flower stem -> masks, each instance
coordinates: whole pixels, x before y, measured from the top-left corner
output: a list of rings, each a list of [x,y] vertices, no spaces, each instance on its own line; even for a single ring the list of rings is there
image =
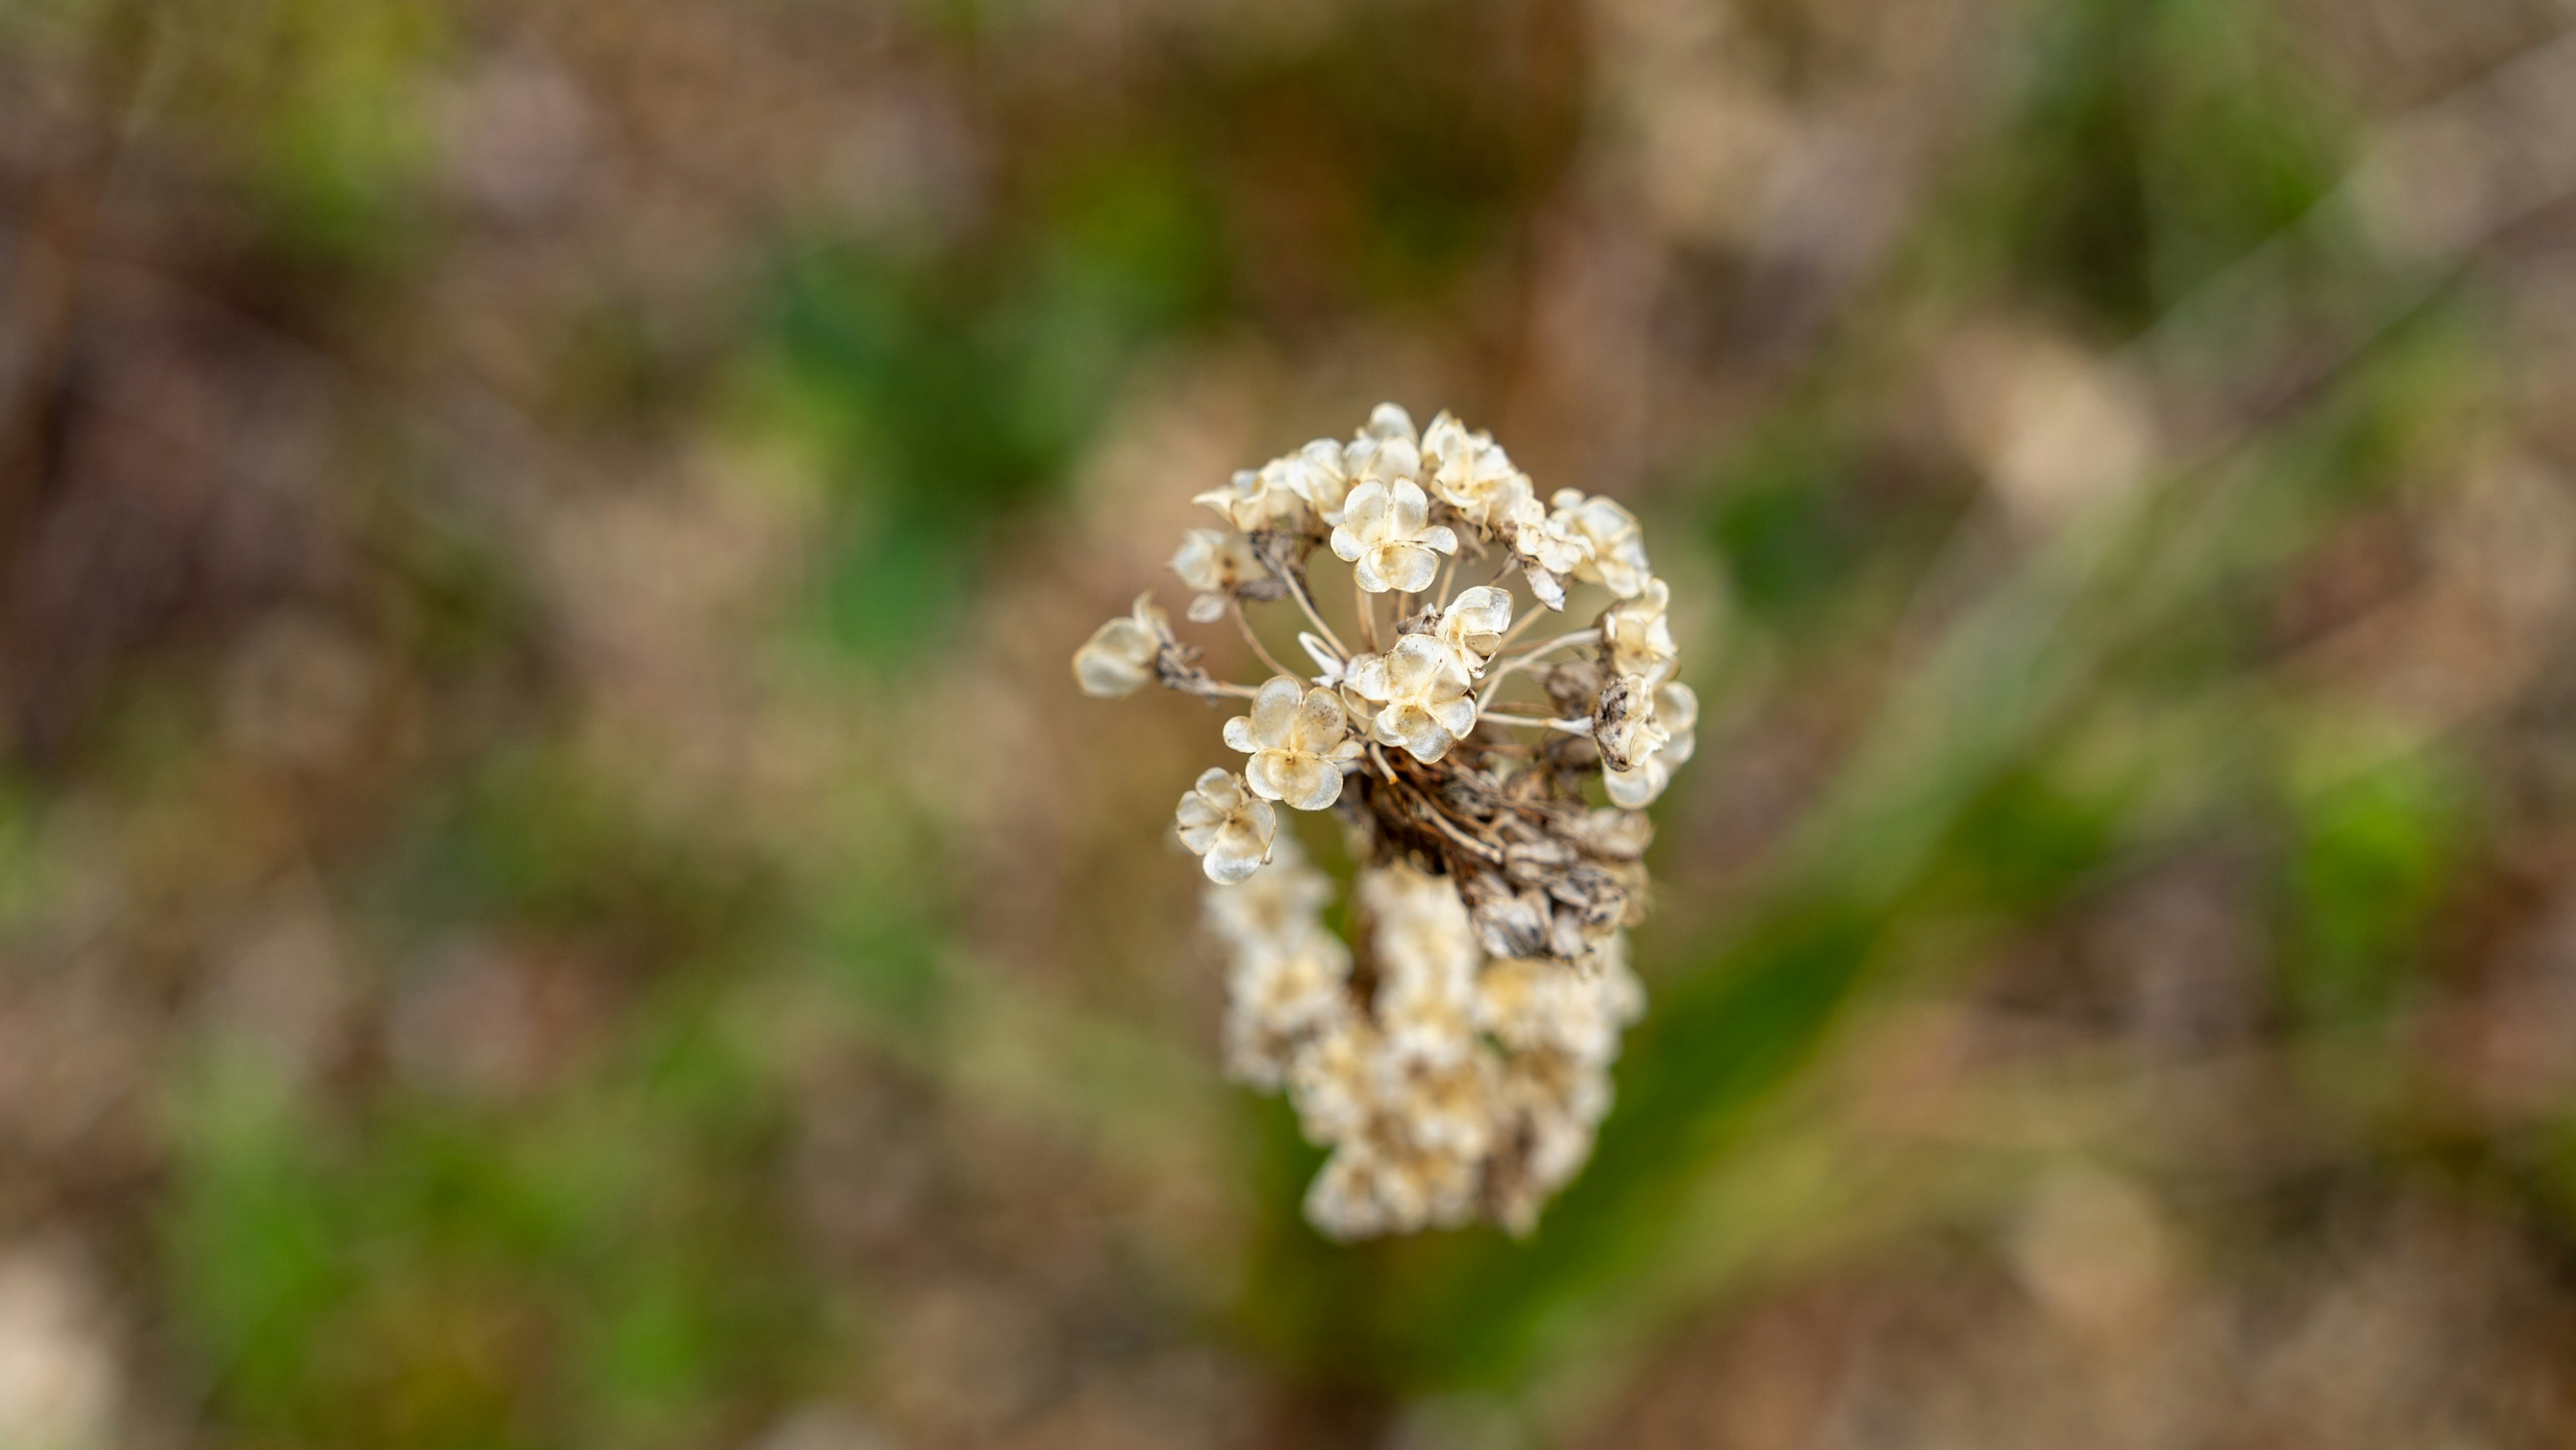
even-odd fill
[[[1566,733],[1582,735],[1590,733],[1591,723],[1588,718],[1555,720],[1526,715],[1480,711],[1479,718],[1503,724],[1552,729]]]
[[[1277,675],[1298,678],[1302,678],[1278,661],[1262,643],[1252,629],[1238,599],[1230,598],[1228,602],[1230,614],[1246,642],[1257,657]]]
[[[1346,660],[1354,654],[1338,637],[1316,608],[1301,580],[1283,571],[1281,575],[1292,596],[1321,637],[1339,655]]]
[[[1361,585],[1355,571],[1353,579],[1355,605],[1361,635],[1370,650],[1375,651],[1380,648],[1373,599]]]

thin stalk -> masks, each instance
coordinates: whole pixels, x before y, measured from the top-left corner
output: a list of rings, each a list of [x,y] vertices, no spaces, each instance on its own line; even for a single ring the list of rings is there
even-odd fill
[[[1450,589],[1454,580],[1460,557],[1457,552],[1451,552],[1437,582],[1436,597],[1438,607],[1445,611],[1451,599]]]
[[[1290,575],[1281,575],[1295,601],[1323,640],[1345,661],[1354,654],[1338,637],[1316,608],[1301,581]]]
[[[1277,675],[1303,679],[1299,675],[1278,661],[1262,643],[1252,629],[1238,599],[1229,599],[1229,612],[1246,642],[1258,658]]]
[[[1571,734],[1586,735],[1590,733],[1591,723],[1588,718],[1554,720],[1518,714],[1480,711],[1479,718],[1504,724],[1551,729]]]
[[[1355,571],[1353,579],[1355,606],[1361,634],[1369,649],[1374,652],[1381,647],[1379,639],[1372,597],[1360,584]]]

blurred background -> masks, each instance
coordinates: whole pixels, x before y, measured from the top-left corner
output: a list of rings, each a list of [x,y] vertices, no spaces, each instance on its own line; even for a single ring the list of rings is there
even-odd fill
[[[1087,1447],[2508,1447],[2576,1444],[2576,40],[2562,0],[0,0],[0,1443],[14,1450]],[[1644,514],[1703,714],[1698,756],[1657,808],[1659,908],[1636,942],[1650,993],[1594,1163],[1524,1244],[1482,1232],[1335,1249],[1297,1216],[1316,1162],[1285,1108],[1217,1076],[1218,973],[1168,811],[1216,746],[1217,717],[1183,698],[1081,699],[1068,654],[1163,569],[1199,491],[1386,399],[1490,427],[1542,485],[1611,492]]]

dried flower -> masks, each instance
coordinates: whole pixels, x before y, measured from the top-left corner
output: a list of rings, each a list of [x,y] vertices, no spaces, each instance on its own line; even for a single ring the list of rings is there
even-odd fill
[[[1124,695],[1149,679],[1202,699],[1250,702],[1221,732],[1248,759],[1242,774],[1209,768],[1177,806],[1176,831],[1209,876],[1206,921],[1227,952],[1224,1064],[1239,1081],[1288,1092],[1306,1135],[1331,1150],[1305,1201],[1317,1228],[1340,1239],[1489,1220],[1520,1234],[1585,1161],[1613,1095],[1608,1069],[1643,997],[1625,963],[1625,932],[1644,917],[1650,803],[1693,749],[1697,699],[1678,682],[1668,586],[1650,574],[1638,521],[1617,503],[1566,489],[1547,503],[1492,438],[1442,413],[1421,433],[1401,407],[1382,404],[1347,444],[1320,439],[1199,496],[1229,527],[1188,531],[1172,567],[1195,592],[1191,620],[1293,599],[1298,642],[1318,670],[1309,682],[1278,673],[1257,688],[1212,677],[1148,598],[1097,631],[1075,656],[1075,676],[1089,694]],[[1470,543],[1519,571],[1535,603],[1562,611],[1574,586],[1596,585],[1609,596],[1595,623],[1505,653],[1530,616],[1501,579],[1452,591],[1438,564]],[[1273,802],[1308,811],[1334,807],[1357,863],[1348,943],[1323,923],[1335,886],[1278,832]],[[1348,642],[1325,616],[1308,565],[1327,544],[1351,565],[1357,618]],[[1375,601],[1388,592],[1428,596],[1395,619]],[[1587,800],[1596,773],[1611,805]]]
[[[1437,416],[1422,437],[1420,456],[1429,489],[1479,527],[1490,526],[1499,510],[1506,516],[1517,499],[1530,495],[1528,480],[1511,463],[1505,451],[1485,432],[1472,432],[1445,411]]]
[[[1331,546],[1337,556],[1351,562],[1360,588],[1374,594],[1390,591],[1420,592],[1429,588],[1438,572],[1438,554],[1454,554],[1459,544],[1450,526],[1428,524],[1429,500],[1419,485],[1406,478],[1390,487],[1373,479],[1354,485],[1344,503],[1344,522],[1332,531]]]
[[[1553,495],[1549,529],[1557,536],[1580,536],[1589,546],[1589,557],[1571,569],[1576,578],[1603,585],[1620,598],[1631,598],[1641,591],[1650,572],[1638,520],[1626,508],[1602,496],[1587,496],[1567,488]]]
[[[1669,590],[1664,580],[1649,577],[1637,595],[1613,604],[1600,617],[1599,626],[1613,671],[1640,676],[1651,682],[1659,682],[1675,669],[1678,654],[1667,617]]]
[[[1183,845],[1203,858],[1204,873],[1213,881],[1228,885],[1244,880],[1269,859],[1276,826],[1275,813],[1269,802],[1249,792],[1243,778],[1219,767],[1203,771],[1190,792],[1181,797],[1176,810],[1176,831]]]
[[[1254,550],[1250,538],[1237,530],[1189,529],[1169,566],[1196,592],[1186,616],[1194,623],[1205,623],[1221,617],[1228,599],[1248,586],[1271,584],[1270,574]]]
[[[1129,695],[1155,677],[1155,663],[1163,646],[1173,640],[1167,615],[1151,602],[1151,594],[1139,594],[1129,617],[1113,618],[1099,627],[1073,657],[1073,670],[1082,692],[1097,698],[1114,698]]]
[[[1512,626],[1512,598],[1506,590],[1480,585],[1461,592],[1439,615],[1431,632],[1434,637],[1459,649],[1471,662],[1472,672],[1481,675],[1485,664],[1500,647],[1502,639]]]
[[[1605,768],[1605,789],[1615,804],[1630,810],[1642,809],[1662,794],[1674,769],[1687,761],[1695,750],[1695,729],[1698,707],[1695,693],[1687,686],[1676,682],[1663,685],[1657,695],[1655,725],[1665,738],[1627,770]]]
[[[1344,472],[1354,483],[1365,480],[1389,485],[1401,480],[1419,480],[1422,466],[1417,433],[1408,412],[1394,403],[1380,403],[1372,412],[1369,419],[1343,451]]]
[[[1631,772],[1668,741],[1668,730],[1657,720],[1653,690],[1641,676],[1616,675],[1598,694],[1591,720],[1591,734],[1606,772]]]
[[[1462,649],[1433,635],[1405,635],[1388,654],[1356,656],[1345,674],[1345,688],[1375,708],[1369,726],[1372,737],[1382,744],[1399,746],[1427,765],[1439,761],[1454,743],[1474,728],[1477,712],[1472,690],[1473,672]]]
[[[1272,526],[1303,527],[1310,508],[1292,485],[1290,459],[1275,459],[1258,470],[1238,470],[1225,487],[1195,495],[1192,501],[1216,510],[1238,530],[1248,532]]]
[[[1350,736],[1343,700],[1330,689],[1309,686],[1282,675],[1266,682],[1256,695],[1251,714],[1229,719],[1222,734],[1227,746],[1251,754],[1244,776],[1255,794],[1305,811],[1325,810],[1340,796],[1343,763],[1359,756],[1364,744]]]

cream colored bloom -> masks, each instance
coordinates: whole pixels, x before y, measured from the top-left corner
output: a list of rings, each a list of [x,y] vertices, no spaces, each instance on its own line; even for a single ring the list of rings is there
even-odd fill
[[[1406,1232],[1428,1227],[1455,1228],[1472,1220],[1476,1206],[1477,1164],[1470,1156],[1354,1142],[1338,1148],[1310,1186],[1304,1207],[1309,1221],[1328,1237],[1344,1241],[1391,1232]]]
[[[1460,648],[1428,635],[1403,636],[1386,654],[1358,656],[1350,664],[1343,687],[1375,708],[1368,727],[1379,743],[1401,747],[1427,765],[1438,760],[1476,725],[1476,704],[1472,693],[1472,672]]]
[[[1593,552],[1589,537],[1572,529],[1572,519],[1554,516],[1535,495],[1526,478],[1516,478],[1498,487],[1489,505],[1489,529],[1510,547],[1536,597],[1551,610],[1562,610],[1566,598],[1563,580],[1589,564]]]
[[[1128,617],[1114,618],[1100,626],[1075,654],[1071,665],[1080,688],[1088,695],[1103,699],[1128,695],[1155,678],[1157,658],[1163,646],[1173,641],[1168,616],[1153,603],[1150,594],[1139,594]]]
[[[1249,715],[1233,717],[1224,727],[1223,738],[1228,746],[1251,755],[1244,774],[1251,789],[1261,797],[1307,811],[1326,809],[1340,796],[1343,763],[1363,753],[1363,742],[1351,737],[1343,701],[1334,691],[1278,675],[1261,686]]]
[[[1325,525],[1339,525],[1343,520],[1344,501],[1355,480],[1346,467],[1344,447],[1328,438],[1310,441],[1300,452],[1286,460],[1288,484],[1315,512]]]
[[[1433,636],[1459,648],[1471,663],[1472,672],[1481,675],[1483,664],[1493,656],[1511,625],[1513,601],[1507,590],[1489,586],[1478,586],[1462,591],[1442,612],[1432,630]]]
[[[1662,579],[1649,577],[1635,597],[1621,600],[1603,612],[1598,624],[1614,672],[1637,675],[1654,684],[1668,677],[1676,666],[1677,654],[1668,619],[1669,588]]]
[[[1625,507],[1603,496],[1587,497],[1576,489],[1559,490],[1552,498],[1551,529],[1558,534],[1582,537],[1590,546],[1590,557],[1573,569],[1575,577],[1603,585],[1622,598],[1634,597],[1643,587],[1650,572],[1639,522]]]
[[[1342,447],[1344,471],[1354,483],[1365,480],[1389,485],[1402,480],[1418,480],[1422,469],[1418,435],[1407,411],[1392,402],[1379,403],[1351,443]]]
[[[1276,827],[1274,807],[1250,791],[1241,777],[1220,768],[1210,768],[1199,777],[1191,791],[1180,798],[1176,811],[1176,831],[1184,846],[1202,857],[1205,874],[1218,884],[1231,885],[1249,877],[1269,858]]]
[[[1344,502],[1344,521],[1330,535],[1335,555],[1352,563],[1359,586],[1370,593],[1423,591],[1432,584],[1438,569],[1437,555],[1455,553],[1459,542],[1449,526],[1428,524],[1428,498],[1417,483],[1402,479],[1391,487],[1371,479],[1353,487]]]
[[[1631,810],[1641,809],[1659,796],[1668,784],[1673,770],[1689,760],[1695,749],[1695,728],[1698,708],[1695,693],[1687,686],[1674,681],[1661,686],[1653,713],[1656,729],[1664,738],[1626,770],[1609,769],[1605,760],[1604,782],[1613,803]]]
[[[1227,600],[1243,585],[1267,580],[1270,574],[1254,551],[1249,536],[1237,530],[1188,529],[1169,566],[1196,592],[1186,615],[1194,623],[1212,622],[1223,614]]]
[[[1309,506],[1294,488],[1290,458],[1275,459],[1258,470],[1238,470],[1226,486],[1195,495],[1192,501],[1211,508],[1227,518],[1236,529],[1248,532],[1266,527],[1304,528],[1309,515]]]
[[[1529,493],[1528,480],[1511,463],[1506,453],[1486,432],[1472,432],[1446,411],[1437,416],[1422,437],[1420,453],[1425,485],[1434,495],[1457,508],[1472,524],[1490,529],[1499,509],[1507,512],[1517,497]]]

